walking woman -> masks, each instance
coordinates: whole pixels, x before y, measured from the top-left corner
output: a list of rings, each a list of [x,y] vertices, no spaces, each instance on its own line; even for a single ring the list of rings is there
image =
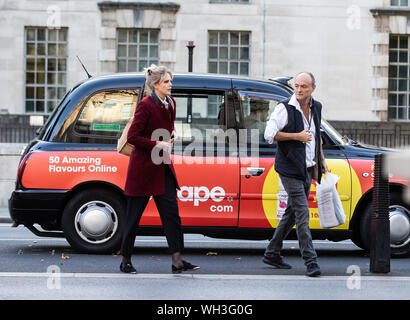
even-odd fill
[[[130,159],[125,186],[125,193],[127,200],[126,220],[121,249],[122,260],[120,270],[126,273],[136,273],[136,269],[132,266],[131,258],[139,221],[152,195],[160,215],[168,245],[172,258],[172,273],[179,273],[183,271],[200,269],[199,267],[182,260],[181,254],[184,247],[183,235],[179,213],[176,191],[179,187],[173,166],[170,160],[169,154],[175,137],[174,123],[176,114],[176,104],[174,98],[170,96],[171,92],[173,75],[166,67],[152,65],[145,71],[146,86],[152,93],[142,99],[137,106],[132,124],[128,132],[127,141],[134,146]],[[160,141],[151,140],[156,130],[161,130],[172,139]],[[169,160],[158,163],[151,155],[162,155]]]

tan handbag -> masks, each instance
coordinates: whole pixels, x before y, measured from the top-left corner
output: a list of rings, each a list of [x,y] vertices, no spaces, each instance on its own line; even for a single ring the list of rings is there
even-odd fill
[[[133,150],[134,146],[127,142],[127,138],[128,132],[133,120],[133,116],[128,122],[125,127],[122,133],[120,138],[118,140],[117,145],[117,149],[118,153],[128,156],[130,156]]]
[[[117,152],[124,155],[129,156],[130,156],[133,150],[134,146],[127,142],[127,137],[129,129],[133,121],[134,117],[131,117],[125,127],[120,137],[117,142]],[[136,94],[133,98],[132,104],[134,105],[136,102],[137,98]]]
[[[117,152],[124,155],[129,156],[130,156],[133,150],[134,146],[127,142],[127,137],[129,129],[133,121],[134,117],[131,117],[127,124],[126,125],[117,143]],[[173,102],[171,98],[170,99],[169,98],[170,102],[173,111],[175,107]],[[135,103],[134,99],[133,101],[133,105]]]

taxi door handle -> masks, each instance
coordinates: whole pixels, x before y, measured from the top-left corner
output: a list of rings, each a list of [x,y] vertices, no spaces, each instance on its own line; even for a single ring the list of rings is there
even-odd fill
[[[260,176],[263,172],[264,174],[265,168],[255,167],[254,167],[248,167],[246,168],[250,175],[255,176]],[[247,175],[245,176],[248,178],[251,176]]]

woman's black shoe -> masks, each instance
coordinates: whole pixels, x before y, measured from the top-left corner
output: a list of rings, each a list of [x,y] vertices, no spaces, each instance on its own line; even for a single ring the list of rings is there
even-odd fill
[[[135,268],[133,267],[131,263],[121,263],[120,266],[120,270],[125,273],[136,274],[137,272]]]
[[[173,265],[172,266],[172,273],[177,274],[181,273],[183,271],[193,270],[197,270],[201,268],[200,267],[192,264],[186,261],[182,260],[183,264],[183,266],[178,268]]]

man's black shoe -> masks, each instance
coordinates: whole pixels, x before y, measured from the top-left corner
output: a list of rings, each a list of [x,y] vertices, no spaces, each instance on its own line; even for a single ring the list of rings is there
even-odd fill
[[[321,271],[320,268],[317,263],[312,263],[307,266],[307,268],[306,275],[310,277],[314,277],[319,276],[321,275]]]
[[[288,264],[284,262],[281,256],[271,256],[273,257],[264,256],[262,260],[265,263],[275,267],[275,268],[282,269],[289,269],[293,268]]]

